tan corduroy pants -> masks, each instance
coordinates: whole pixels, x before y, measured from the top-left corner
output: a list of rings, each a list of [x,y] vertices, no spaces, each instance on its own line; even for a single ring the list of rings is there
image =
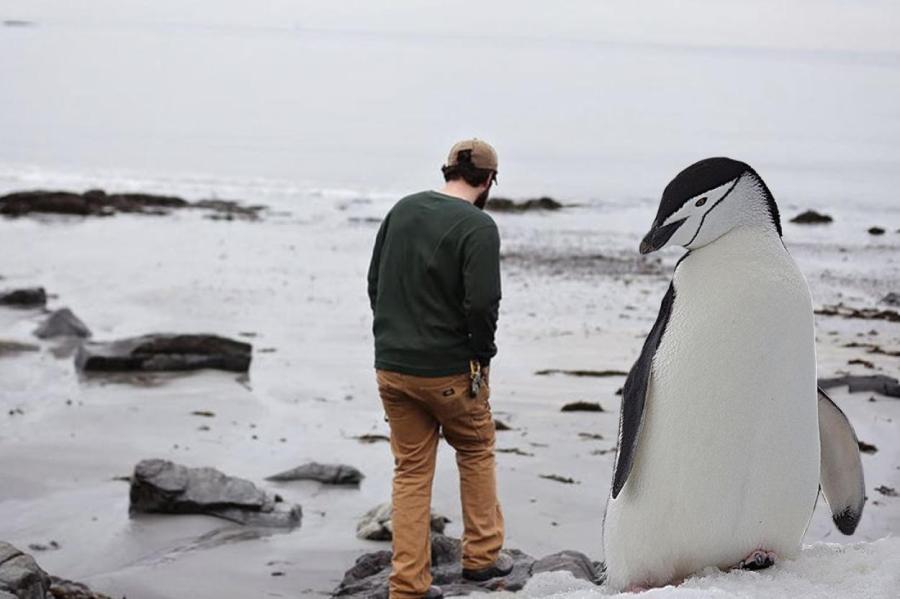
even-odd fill
[[[435,469],[439,432],[442,428],[444,437],[455,450],[459,472],[464,531],[462,542],[463,568],[484,569],[495,563],[504,540],[503,516],[497,499],[494,456],[495,430],[489,402],[490,389],[485,383],[477,397],[469,397],[469,375],[465,374],[442,377],[420,377],[379,370],[377,376],[379,391],[391,429],[391,446],[395,461],[392,498],[393,504],[393,550],[390,599],[421,598],[431,585],[430,558],[430,514],[432,485]]]

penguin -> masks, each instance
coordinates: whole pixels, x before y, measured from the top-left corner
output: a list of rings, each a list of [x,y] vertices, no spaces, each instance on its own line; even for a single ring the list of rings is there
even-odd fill
[[[760,569],[798,553],[821,487],[840,532],[852,535],[860,519],[865,499],[862,467],[855,432],[844,414],[817,386],[813,309],[807,282],[784,245],[778,208],[771,192],[758,173],[745,162],[719,157],[702,160],[681,171],[665,188],[652,228],[640,243],[641,255],[679,245],[689,250],[678,262],[656,319],[624,384],[613,478],[604,518],[603,539],[608,585],[615,590],[641,589],[675,583],[707,567]]]

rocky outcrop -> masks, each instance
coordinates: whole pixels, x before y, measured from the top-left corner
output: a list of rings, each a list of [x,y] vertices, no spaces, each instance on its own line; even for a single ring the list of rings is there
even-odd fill
[[[368,511],[360,520],[357,525],[357,537],[364,540],[385,541],[391,541],[393,535],[392,512],[392,504],[388,502],[379,505]],[[444,532],[446,525],[451,520],[432,511],[430,518],[430,527],[432,532],[440,534]]]
[[[441,587],[446,596],[468,594],[480,591],[516,591],[522,589],[528,580],[537,573],[563,570],[571,572],[574,576],[600,584],[603,578],[603,567],[582,554],[572,551],[564,551],[538,560],[518,550],[508,551],[514,562],[514,569],[508,576],[479,583],[468,581],[462,578],[460,540],[433,533],[431,545],[433,583]],[[341,583],[333,592],[332,597],[346,597],[362,599],[388,599],[387,582],[391,567],[391,551],[380,551],[362,555],[346,573]]]
[[[134,371],[180,371],[210,368],[236,372],[245,372],[249,370],[253,350],[250,344],[212,335],[186,335],[154,334],[106,343],[85,343],[79,349],[75,359],[77,368],[86,371],[104,371],[111,372]]]
[[[559,202],[549,197],[544,197],[517,202],[508,198],[497,197],[489,200],[486,205],[487,210],[495,212],[514,212],[519,213],[533,211],[555,211],[560,209],[564,206]]]
[[[111,216],[117,213],[133,213],[149,215],[163,215],[174,209],[191,208],[207,210],[218,218],[230,220],[234,218],[255,220],[263,206],[244,206],[236,202],[223,200],[203,200],[192,203],[179,197],[141,193],[107,193],[103,190],[95,189],[82,193],[40,190],[16,192],[0,197],[0,214],[12,217],[17,217],[33,213],[41,213],[86,216]]]
[[[828,389],[848,385],[850,393],[863,392],[875,392],[887,396],[900,398],[900,382],[896,379],[883,375],[872,375],[860,376],[849,375],[845,376],[818,379],[818,385],[823,389]]]
[[[130,512],[137,513],[202,514],[214,516],[242,524],[255,526],[293,528],[300,524],[302,516],[301,505],[288,505],[277,495],[271,495],[258,488],[248,480],[228,476],[213,468],[190,468],[165,460],[151,459],[138,462],[131,479],[130,496]]]
[[[311,480],[333,485],[358,485],[365,476],[356,467],[340,464],[322,464],[311,462],[292,469],[267,477],[266,480],[270,481],[285,482],[303,480]]]
[[[91,332],[87,326],[68,308],[63,308],[53,312],[33,333],[38,337],[44,339],[59,337],[75,337],[86,338],[91,336]]]
[[[0,599],[110,599],[108,596],[94,592],[84,584],[50,576],[41,568],[31,556],[23,553],[8,543],[0,542]]]
[[[801,213],[790,220],[790,222],[798,224],[825,224],[830,223],[834,220],[831,216],[817,212],[813,210],[808,210]]]
[[[35,288],[27,288],[4,291],[0,291],[0,305],[28,308],[42,307],[46,305],[47,297],[45,290],[39,286]]]

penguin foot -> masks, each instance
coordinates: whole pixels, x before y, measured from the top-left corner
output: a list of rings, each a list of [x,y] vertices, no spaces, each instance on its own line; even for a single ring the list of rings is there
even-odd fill
[[[741,569],[752,570],[761,570],[769,567],[775,564],[776,558],[776,554],[773,552],[761,549],[757,549],[739,563],[737,567]]]

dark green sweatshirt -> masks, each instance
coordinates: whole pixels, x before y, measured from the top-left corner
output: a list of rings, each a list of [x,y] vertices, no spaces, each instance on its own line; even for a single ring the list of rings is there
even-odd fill
[[[501,295],[499,261],[499,234],[493,219],[467,201],[433,191],[426,191],[402,198],[387,215],[377,235],[368,275],[368,291],[374,316],[375,368],[419,376],[435,377],[468,372],[470,360],[476,359],[486,366],[496,353],[494,338]]]

